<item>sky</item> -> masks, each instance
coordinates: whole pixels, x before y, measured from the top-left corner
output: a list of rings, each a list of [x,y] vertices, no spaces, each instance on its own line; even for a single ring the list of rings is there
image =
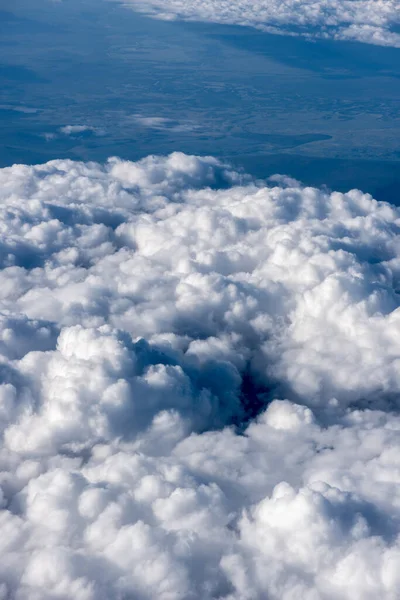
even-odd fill
[[[400,206],[374,198],[366,189],[333,190],[329,182],[317,188],[284,174],[257,176],[217,156],[184,152],[179,148],[169,153],[147,152],[135,159],[113,156],[105,160],[75,160],[62,156],[37,164],[19,162],[0,169],[0,600],[377,600],[398,600],[400,547]],[[170,4],[166,15],[162,1],[130,6],[161,19],[172,17],[281,28],[279,39],[300,24],[339,40],[351,27],[358,49],[381,43],[396,46],[396,4],[377,1],[371,14],[369,2],[336,2],[328,12],[325,2],[282,3],[279,14],[274,3],[188,4]],[[108,124],[70,121],[47,132],[60,140],[102,145]],[[146,145],[167,129],[177,136],[193,134],[189,126],[168,117],[134,111],[131,120],[148,133]],[[11,105],[32,120],[45,107]],[[359,41],[372,22],[380,33]]]

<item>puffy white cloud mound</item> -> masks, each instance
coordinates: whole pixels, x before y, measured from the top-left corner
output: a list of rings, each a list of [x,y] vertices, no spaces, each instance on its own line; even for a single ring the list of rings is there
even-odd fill
[[[167,20],[179,19],[248,26],[274,33],[360,41],[358,42],[387,46],[400,47],[400,35],[397,30],[400,20],[400,7],[397,0],[232,0],[228,2],[223,0],[116,0],[128,6],[155,18]]]
[[[225,599],[394,600],[399,590],[400,457],[400,210],[356,190],[343,194],[304,187],[283,176],[259,183],[210,157],[202,158],[175,153],[167,157],[149,157],[136,163],[112,159],[105,165],[56,160],[40,166],[17,165],[0,171],[0,377],[0,464],[0,598],[97,600],[120,599]]]

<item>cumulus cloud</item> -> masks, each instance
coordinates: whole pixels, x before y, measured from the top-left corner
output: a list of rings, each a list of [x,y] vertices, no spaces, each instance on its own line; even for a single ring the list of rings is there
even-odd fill
[[[396,28],[400,22],[400,8],[397,0],[305,0],[288,0],[284,2],[277,0],[235,0],[231,2],[220,0],[208,0],[204,1],[194,0],[119,0],[124,4],[153,17],[166,20],[179,19],[241,25],[281,34],[304,35],[355,41],[386,46],[400,47],[400,36]]]
[[[275,176],[267,183],[254,180],[211,157],[202,158],[175,153],[167,157],[152,156],[135,163],[112,158],[105,165],[58,160],[36,166],[17,165],[0,170],[0,373],[1,474],[0,479],[0,598],[99,600],[112,598],[163,599],[293,600],[394,599],[399,590],[400,526],[399,466],[400,316],[400,211],[355,189],[345,194],[303,187],[293,179]]]

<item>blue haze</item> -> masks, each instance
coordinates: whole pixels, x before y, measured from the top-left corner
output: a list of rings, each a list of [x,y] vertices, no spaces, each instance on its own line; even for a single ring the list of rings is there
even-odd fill
[[[113,3],[99,0],[71,0],[61,3],[46,0],[9,2],[0,0],[0,125],[1,131],[0,166],[16,163],[39,163],[55,158],[103,161],[112,154],[134,160],[151,153],[164,154],[176,150],[198,154],[210,154],[225,158],[257,176],[266,177],[276,172],[288,174],[312,185],[324,185],[340,190],[357,187],[374,194],[378,198],[398,203],[400,184],[400,50],[347,42],[316,41],[272,35],[245,28],[205,24],[154,21]],[[87,131],[63,133],[59,129],[70,125],[88,127]]]

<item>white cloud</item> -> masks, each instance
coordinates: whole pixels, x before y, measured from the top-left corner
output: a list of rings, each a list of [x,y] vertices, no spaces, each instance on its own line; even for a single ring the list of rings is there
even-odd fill
[[[229,2],[220,0],[119,0],[124,4],[153,17],[166,20],[180,19],[242,25],[277,33],[297,35],[301,34],[325,38],[346,39],[379,45],[400,47],[400,35],[395,30],[400,21],[400,8],[397,0],[290,0],[283,2],[276,0],[236,0]]]
[[[400,210],[355,190],[343,195],[304,187],[289,178],[271,178],[269,187],[215,160],[176,153],[164,158],[152,156],[136,163],[112,159],[105,165],[58,160],[39,166],[16,165],[0,170],[0,374],[1,483],[0,598],[100,600],[112,598],[175,599],[284,600],[393,600],[399,588],[400,524],[399,465],[400,317],[399,301],[400,247]],[[260,415],[249,422],[258,407]]]
[[[25,114],[34,114],[40,111],[38,109],[24,106],[18,106],[5,104],[1,104],[0,106],[0,110],[9,110]]]
[[[167,130],[175,132],[187,132],[192,131],[198,127],[193,123],[189,121],[183,122],[175,121],[171,119],[163,117],[154,117],[144,116],[140,114],[135,114],[131,117],[135,123],[142,127],[162,131]]]
[[[69,136],[78,135],[82,133],[92,133],[98,135],[102,135],[102,132],[98,128],[86,125],[67,125],[60,128],[59,131],[63,134]]]

